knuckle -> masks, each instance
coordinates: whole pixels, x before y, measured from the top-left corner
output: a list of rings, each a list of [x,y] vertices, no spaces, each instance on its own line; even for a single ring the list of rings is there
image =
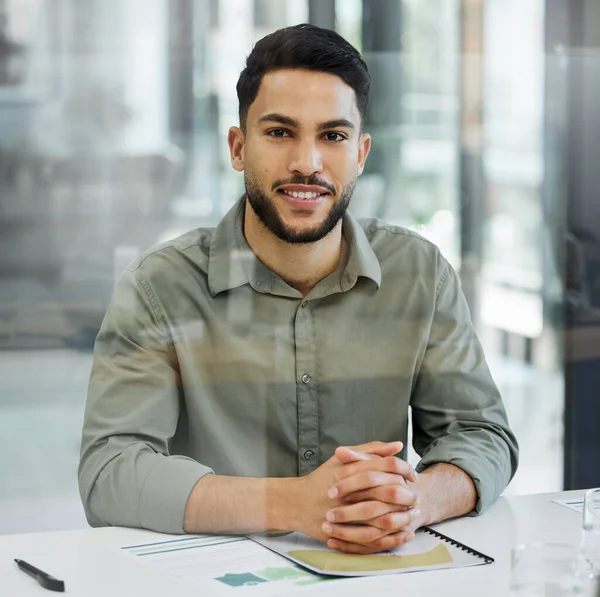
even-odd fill
[[[405,533],[398,533],[392,537],[391,538],[390,546],[393,547],[398,547],[406,543],[407,537]]]
[[[378,542],[378,548],[383,551],[384,550],[388,550],[396,546],[395,536],[391,535],[387,535],[387,536],[381,538]]]
[[[386,515],[381,516],[379,521],[380,525],[379,525],[382,529],[386,530],[390,530],[393,528],[394,524],[394,519],[392,514],[386,514]]]
[[[399,499],[400,489],[398,486],[387,486],[384,491],[385,497],[387,500],[393,503],[397,503]]]
[[[365,539],[367,543],[371,543],[378,540],[379,539],[381,534],[379,530],[374,527],[369,527],[365,532]]]
[[[398,458],[392,455],[391,460],[391,464],[392,472],[399,474],[402,474],[404,470],[403,461]]]
[[[404,514],[402,513],[393,513],[391,514],[390,515],[390,525],[389,530],[393,530],[397,529],[402,526],[403,526],[404,518]]]
[[[400,529],[405,527],[412,522],[413,518],[412,510],[407,512],[400,512],[395,514],[395,520],[394,529]]]
[[[368,502],[368,503],[363,504],[363,509],[362,514],[363,514],[365,518],[370,519],[375,517],[377,513],[376,510],[376,504],[372,502]]]

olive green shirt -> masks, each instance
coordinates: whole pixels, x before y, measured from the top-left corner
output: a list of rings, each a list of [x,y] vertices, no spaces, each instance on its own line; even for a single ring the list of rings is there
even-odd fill
[[[518,445],[508,425],[503,403],[485,362],[456,273],[433,244],[413,232],[372,219],[358,221],[348,214],[343,219],[343,233],[350,247],[345,265],[321,281],[305,297],[257,259],[243,236],[244,200],[240,200],[215,229],[197,229],[140,256],[121,276],[97,339],[83,428],[79,485],[89,524],[141,527],[168,533],[182,533],[186,501],[194,485],[205,473],[257,477],[305,476],[331,457],[336,447],[372,441],[406,440],[410,412],[413,425],[413,446],[421,458],[417,471],[443,461],[460,467],[473,479],[479,496],[474,514],[483,511],[503,490],[517,468]]]

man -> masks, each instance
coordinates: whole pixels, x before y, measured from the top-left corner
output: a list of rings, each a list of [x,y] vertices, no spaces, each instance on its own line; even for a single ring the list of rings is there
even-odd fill
[[[137,526],[164,532],[248,533],[273,529],[301,531],[349,553],[371,553],[396,547],[413,539],[416,527],[455,516],[479,513],[499,495],[517,469],[517,443],[509,428],[502,402],[488,371],[456,275],[435,246],[412,232],[372,219],[359,223],[346,212],[357,177],[362,173],[372,140],[363,130],[371,85],[366,65],[354,48],[334,32],[304,24],[275,32],[257,43],[238,82],[240,126],[230,128],[228,140],[233,168],[244,173],[246,194],[215,229],[195,230],[144,254],[127,269],[119,282],[97,340],[85,417],[79,480],[89,524]],[[404,455],[410,405],[415,447],[421,458],[417,472],[396,454]]]

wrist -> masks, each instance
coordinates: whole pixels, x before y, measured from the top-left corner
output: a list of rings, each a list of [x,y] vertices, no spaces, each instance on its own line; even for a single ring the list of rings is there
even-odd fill
[[[439,521],[438,516],[435,510],[435,505],[430,496],[430,487],[432,480],[432,476],[431,471],[425,470],[419,474],[418,480],[411,484],[411,488],[418,494],[418,500],[416,508],[420,509],[420,515],[417,522],[419,527],[429,525]]]
[[[269,498],[267,503],[266,514],[267,528],[271,530],[292,531],[298,530],[300,523],[300,513],[302,510],[302,506],[299,502],[299,498],[303,484],[302,478],[269,478]]]

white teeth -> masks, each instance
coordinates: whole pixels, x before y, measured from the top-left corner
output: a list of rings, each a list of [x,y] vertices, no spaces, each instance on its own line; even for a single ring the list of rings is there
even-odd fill
[[[316,198],[322,194],[315,192],[305,192],[307,193],[301,192],[294,192],[284,191],[284,193],[295,198],[308,199]]]

